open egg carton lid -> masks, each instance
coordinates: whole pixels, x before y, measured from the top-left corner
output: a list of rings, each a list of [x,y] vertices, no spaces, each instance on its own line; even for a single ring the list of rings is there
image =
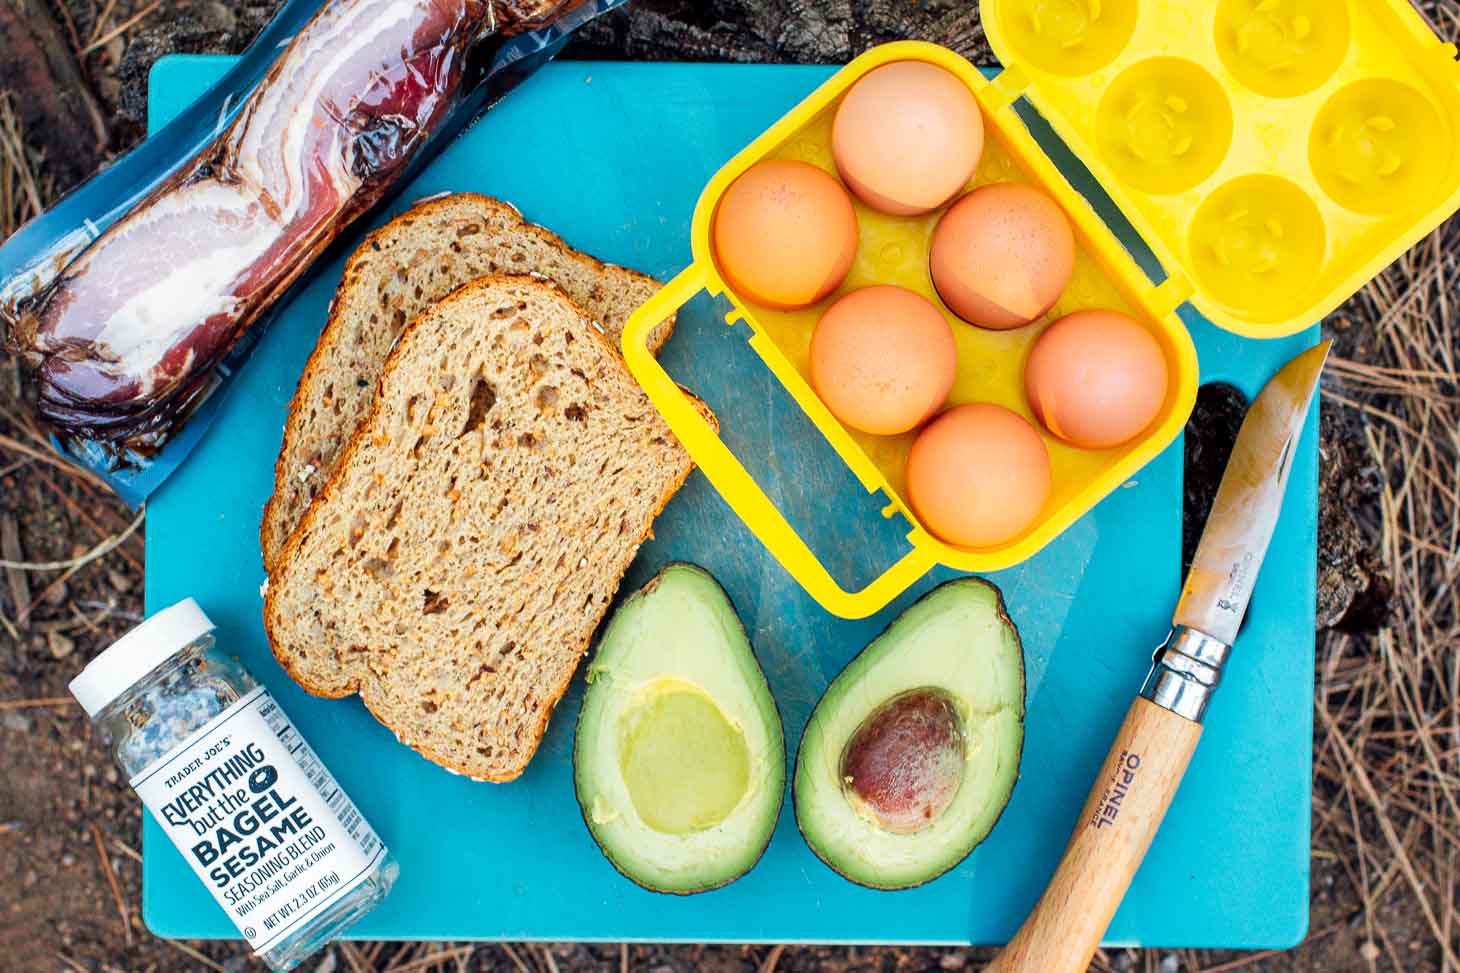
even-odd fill
[[[1325,316],[1460,206],[1460,72],[1455,46],[1438,39],[1406,0],[982,0],[984,31],[1005,69],[995,83],[1011,102],[1023,95],[1078,155],[1155,252],[1169,277],[1168,286],[1220,327],[1245,336],[1269,338],[1293,334]]]

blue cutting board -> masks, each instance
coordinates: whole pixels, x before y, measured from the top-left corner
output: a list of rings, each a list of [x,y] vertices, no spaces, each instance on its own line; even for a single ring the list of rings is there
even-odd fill
[[[810,854],[797,832],[789,794],[768,852],[752,873],[725,889],[683,899],[646,893],[619,876],[599,854],[580,818],[571,782],[571,738],[581,698],[581,678],[559,706],[539,754],[519,782],[494,786],[453,776],[403,747],[354,700],[326,701],[303,694],[275,664],[262,632],[257,529],[289,400],[341,273],[340,249],[285,310],[229,391],[211,433],[148,506],[146,598],[149,612],[193,595],[219,624],[219,640],[269,686],[399,858],[402,877],[388,901],[353,931],[362,938],[990,943],[1004,941],[1019,924],[1051,873],[1097,768],[1166,628],[1178,591],[1182,455],[1179,441],[1032,560],[994,576],[1022,633],[1030,678],[1023,774],[998,828],[972,856],[945,876],[917,890],[882,894],[847,883]],[[1110,943],[1279,948],[1299,941],[1307,923],[1315,564],[1316,424],[1310,421],[1293,473],[1287,504],[1228,676],[1209,714],[1206,735],[1164,827],[1108,933]],[[500,195],[586,251],[667,279],[689,262],[689,220],[701,186],[722,162],[828,76],[827,67],[587,63],[559,62],[535,76],[438,157],[394,206],[449,189]],[[724,306],[703,295],[685,310],[663,357],[674,377],[710,402],[730,443],[836,575],[857,587],[905,550],[905,541],[747,346],[748,331],[723,324]],[[809,712],[831,677],[905,606],[953,573],[937,569],[877,617],[854,622],[832,618],[806,597],[697,473],[664,512],[625,581],[630,591],[671,558],[702,563],[723,582],[744,619],[778,702],[793,755]],[[227,937],[235,932],[149,818],[146,823],[143,915],[151,930],[169,937]],[[1205,380],[1227,380],[1251,394],[1314,334],[1265,343],[1240,340],[1191,317]],[[151,77],[152,124],[158,126],[221,74],[225,58],[173,57],[159,62]]]

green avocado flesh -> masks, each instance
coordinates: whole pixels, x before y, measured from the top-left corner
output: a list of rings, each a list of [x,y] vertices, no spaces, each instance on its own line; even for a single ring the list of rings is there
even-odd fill
[[[978,578],[964,578],[941,585],[910,607],[840,672],[814,709],[800,744],[794,783],[794,804],[799,827],[812,850],[830,867],[854,882],[881,889],[903,889],[927,882],[958,864],[988,835],[1008,801],[1017,778],[1023,739],[1025,686],[1022,647],[996,587]]]
[[[767,846],[781,807],[786,773],[783,731],[774,700],[732,603],[712,576],[693,565],[672,564],[622,604],[605,629],[587,675],[588,682],[575,740],[574,763],[576,793],[591,835],[612,864],[627,877],[650,890],[685,894],[721,887],[749,871]]]
[[[637,814],[653,831],[678,835],[717,826],[731,814],[750,785],[750,754],[743,734],[729,722],[713,701],[693,687],[661,689],[661,694],[625,713],[626,732],[621,743],[622,774]]]

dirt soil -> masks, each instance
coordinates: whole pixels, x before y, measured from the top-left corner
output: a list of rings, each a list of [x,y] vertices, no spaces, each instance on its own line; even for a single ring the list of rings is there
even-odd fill
[[[1436,593],[1455,581],[1455,426],[1457,331],[1450,329],[1460,229],[1453,222],[1325,323],[1343,360],[1325,391],[1319,597],[1320,647],[1310,936],[1292,952],[1253,954],[1179,950],[1120,950],[1098,956],[1093,969],[1158,973],[1375,973],[1460,973],[1455,912],[1457,833],[1457,644],[1453,602]],[[140,922],[140,805],[89,735],[87,720],[66,694],[66,684],[92,656],[142,617],[144,556],[141,523],[101,486],[55,460],[23,405],[14,363],[0,358],[0,562],[63,562],[51,569],[0,569],[0,877],[0,969],[22,971],[262,970],[235,943],[169,942],[153,937]],[[237,52],[270,16],[277,1],[92,0],[0,0],[0,239],[71,183],[135,142],[141,133],[146,71],[158,56],[177,50]],[[982,63],[992,63],[974,5],[963,0],[829,0],[643,0],[590,26],[568,51],[577,57],[838,62],[881,40],[919,36],[946,44]],[[321,973],[450,970],[799,973],[978,969],[990,950],[953,949],[531,944],[356,943],[336,946],[304,967]],[[1188,431],[1188,545],[1194,537],[1244,406],[1231,389],[1205,389]],[[1442,37],[1460,34],[1460,0],[1422,4]],[[75,76],[85,89],[48,97],[41,87]],[[48,53],[32,62],[5,52],[21,50],[19,38]],[[1397,702],[1375,686],[1409,685]],[[1423,402],[1449,410],[1417,419]],[[1438,469],[1416,486],[1412,470]],[[1434,513],[1414,499],[1439,496]],[[1423,362],[1404,357],[1423,342]]]

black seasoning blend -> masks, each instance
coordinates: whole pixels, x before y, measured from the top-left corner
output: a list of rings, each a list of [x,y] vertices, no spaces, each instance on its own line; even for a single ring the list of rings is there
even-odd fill
[[[90,715],[100,736],[150,812],[254,950],[274,971],[290,970],[374,908],[387,894],[399,870],[387,849],[274,700],[237,661],[224,655],[215,645],[213,624],[191,598],[153,615],[94,659],[68,687]]]

